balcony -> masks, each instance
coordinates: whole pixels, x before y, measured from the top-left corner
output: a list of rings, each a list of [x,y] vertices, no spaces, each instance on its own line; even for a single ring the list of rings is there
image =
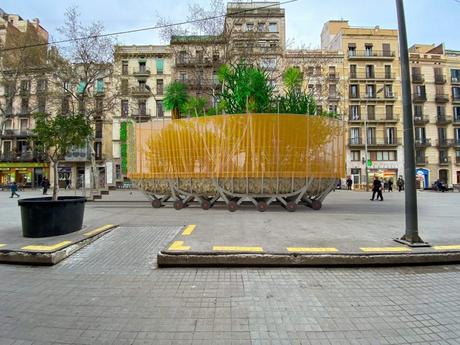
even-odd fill
[[[218,66],[222,63],[220,59],[215,59],[204,57],[189,57],[187,56],[183,57],[179,56],[176,60],[175,63],[177,67],[209,67]]]
[[[442,115],[438,115],[436,119],[436,124],[439,125],[446,125],[452,123],[452,118],[450,116]]]
[[[416,156],[416,165],[424,165],[428,164],[428,157],[426,156]]]
[[[149,90],[144,86],[139,86],[137,87],[132,87],[131,90],[131,95],[134,97],[142,97],[146,98],[151,96],[151,91]]]
[[[22,97],[26,97],[30,96],[31,92],[30,89],[20,89],[19,91],[19,95]]]
[[[386,73],[380,74],[374,74],[376,73],[368,74],[364,74],[350,73],[349,78],[351,80],[358,80],[367,81],[371,80],[376,81],[386,81],[395,80],[395,74],[384,74]]]
[[[350,147],[360,147],[364,146],[363,140],[360,138],[349,138],[348,145]]]
[[[178,80],[186,84],[189,88],[189,89],[194,90],[211,89],[219,86],[219,84],[218,80],[206,78],[189,78],[185,80]]]
[[[150,110],[146,109],[137,109],[136,111],[135,109],[131,115],[131,118],[135,121],[139,123],[146,122],[150,120],[151,118],[151,114]]]
[[[89,145],[86,146],[78,148],[74,148],[70,150],[69,151],[64,160],[66,161],[81,162],[85,162],[90,160],[91,154],[90,148]]]
[[[388,51],[368,50],[351,50],[353,51],[348,51],[348,59],[351,60],[394,60],[395,58],[395,52],[393,51]]]
[[[375,146],[379,146],[377,147],[384,146],[392,146],[392,147],[401,145],[401,141],[399,139],[393,138],[392,139],[388,138],[384,138],[382,141],[382,139],[376,140],[377,139],[372,140],[368,140],[368,146],[372,147]]]
[[[434,79],[436,84],[445,84],[446,82],[446,76],[442,75],[439,75],[435,74]]]
[[[339,101],[340,99],[340,95],[337,93],[330,93],[328,96],[328,100],[331,101]]]
[[[21,108],[19,112],[16,114],[22,116],[26,116],[30,115],[31,111],[31,109],[27,107],[25,108]]]
[[[456,77],[451,77],[451,84],[456,85],[454,84],[459,84],[460,86],[460,78]]]
[[[429,117],[422,114],[415,114],[414,117],[414,124],[417,125],[424,125],[428,123],[429,123]]]
[[[460,138],[457,138],[453,140],[453,146],[457,148],[460,147]]]
[[[420,84],[425,82],[424,75],[422,74],[418,74],[418,73],[416,74],[412,74],[412,83],[416,84]]]
[[[453,120],[453,125],[460,125],[460,114],[458,115],[454,115]]]
[[[450,161],[450,157],[439,157],[439,165],[441,166],[445,166],[449,165],[451,160]]]
[[[436,94],[435,97],[435,101],[438,103],[445,103],[449,102],[449,96],[446,94]]]
[[[455,103],[460,103],[460,94],[453,94],[452,97],[452,102]]]
[[[136,68],[138,69],[133,69],[133,73],[132,71],[133,76],[138,77],[149,77],[151,74],[150,70],[143,68]]]
[[[425,102],[427,100],[426,93],[419,94],[415,93],[417,94],[413,94],[412,97],[413,102],[416,103]]]
[[[329,73],[327,78],[328,82],[332,83],[336,83],[339,82],[340,78],[339,79],[339,74],[337,73]]]
[[[46,156],[42,153],[37,151],[31,151],[21,152],[9,151],[0,155],[0,161],[3,162],[41,162],[45,161]]]
[[[422,138],[420,139],[416,138],[415,141],[415,146],[418,147],[427,147],[431,146],[431,139],[426,138]]]
[[[453,147],[454,145],[454,140],[452,139],[440,139],[436,141],[436,146],[440,148],[446,148]]]
[[[33,131],[29,129],[4,129],[0,136],[1,137],[5,138],[24,137],[29,137],[34,135]]]

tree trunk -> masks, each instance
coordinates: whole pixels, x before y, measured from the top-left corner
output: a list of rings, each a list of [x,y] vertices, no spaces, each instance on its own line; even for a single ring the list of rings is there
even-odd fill
[[[58,178],[58,169],[59,161],[57,160],[55,161],[51,161],[51,164],[53,168],[54,173],[53,180],[53,189],[52,200],[55,200],[55,202],[58,198],[58,192],[59,188],[58,183],[59,179]]]
[[[91,189],[93,189],[98,190],[100,186],[99,183],[99,172],[96,165],[96,156],[95,158],[96,153],[94,149],[94,143],[92,140],[89,145],[90,145],[91,149],[91,176]]]
[[[172,119],[179,119],[179,111],[177,107],[174,107],[172,110]]]

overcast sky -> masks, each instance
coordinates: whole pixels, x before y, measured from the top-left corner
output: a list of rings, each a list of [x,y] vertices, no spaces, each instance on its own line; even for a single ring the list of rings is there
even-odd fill
[[[177,22],[185,19],[188,4],[197,3],[205,5],[209,1],[199,0],[139,0],[133,1],[115,0],[2,0],[0,6],[5,12],[18,14],[27,19],[38,17],[43,27],[49,31],[53,38],[57,37],[55,29],[62,24],[64,11],[67,7],[77,5],[85,22],[99,20],[103,22],[107,32],[112,32],[152,26],[157,23],[156,12]],[[379,26],[383,28],[397,28],[395,0],[300,0],[283,6],[286,11],[287,38],[294,39],[296,46],[305,45],[316,49],[320,44],[320,34],[323,24],[330,19],[347,19],[352,26]],[[436,44],[444,42],[447,49],[460,50],[460,36],[458,32],[460,13],[460,2],[455,0],[405,0],[406,15],[409,45],[416,43]],[[123,44],[162,44],[155,30],[141,33],[119,36],[118,41]]]

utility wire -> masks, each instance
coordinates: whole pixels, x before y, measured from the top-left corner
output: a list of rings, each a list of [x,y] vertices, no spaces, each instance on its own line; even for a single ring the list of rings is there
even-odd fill
[[[142,28],[123,31],[88,36],[70,39],[67,39],[43,43],[39,43],[28,45],[1,49],[0,52],[10,51],[14,50],[30,48],[43,46],[54,45],[71,42],[102,37],[106,37],[120,35],[135,33],[145,31],[155,30],[164,28],[178,26],[195,23],[203,21],[221,18],[227,16],[227,14],[220,14],[222,15],[217,15],[198,19],[168,24]],[[287,0],[282,2],[276,3],[272,3],[268,5],[255,8],[241,10],[241,11],[232,12],[231,15],[235,15],[242,14],[253,11],[268,8],[275,6],[287,4],[299,1],[300,0]]]

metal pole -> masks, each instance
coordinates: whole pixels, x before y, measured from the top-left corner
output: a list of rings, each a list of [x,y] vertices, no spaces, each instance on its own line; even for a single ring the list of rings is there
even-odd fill
[[[367,108],[368,104],[368,100],[366,99],[365,109],[364,110],[366,113],[364,121],[365,137],[365,162],[366,182],[366,190],[368,193],[369,189],[369,178],[368,159],[369,161],[368,154],[368,130],[367,125],[368,115]]]
[[[399,242],[412,246],[428,245],[419,237],[418,230],[418,218],[416,188],[416,175],[414,135],[414,127],[412,109],[412,102],[410,90],[409,57],[403,0],[396,0],[396,4],[398,21],[400,50],[402,89],[403,114],[404,124],[404,165],[405,187],[405,224],[406,228],[404,236],[400,239],[395,240]]]

